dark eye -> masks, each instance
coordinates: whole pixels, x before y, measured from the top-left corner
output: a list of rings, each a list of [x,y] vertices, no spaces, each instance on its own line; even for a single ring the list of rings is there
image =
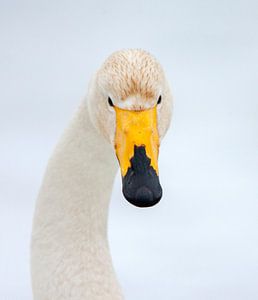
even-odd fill
[[[162,99],[161,94],[158,99],[157,104],[160,104]]]
[[[114,105],[110,97],[108,97],[108,102],[111,107],[115,106]]]

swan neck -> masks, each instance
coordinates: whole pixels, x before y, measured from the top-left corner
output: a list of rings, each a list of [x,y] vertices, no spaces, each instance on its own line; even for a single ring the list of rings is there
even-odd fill
[[[81,225],[89,228],[91,233],[95,232],[95,238],[99,235],[106,235],[107,227],[107,219],[109,203],[114,179],[118,166],[115,158],[114,149],[95,128],[91,121],[86,103],[83,103],[79,108],[66,132],[58,145],[50,162],[50,168],[59,172],[59,175],[51,180],[58,180],[59,190],[61,197],[56,197],[57,204],[59,203],[62,213],[67,213],[67,217],[71,219],[71,212],[77,213],[76,217],[77,223],[81,221]],[[54,168],[51,167],[53,163]]]

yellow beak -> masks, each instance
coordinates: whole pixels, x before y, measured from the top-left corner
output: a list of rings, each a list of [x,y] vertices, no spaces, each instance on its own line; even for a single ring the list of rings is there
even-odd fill
[[[116,115],[116,125],[115,144],[116,154],[120,163],[121,173],[124,178],[128,170],[131,166],[131,160],[134,155],[135,146],[139,147],[141,146],[145,147],[146,155],[150,160],[150,164],[158,175],[158,162],[159,142],[159,138],[157,126],[157,111],[156,107],[147,110],[141,111],[133,111],[125,110],[115,107]]]
[[[139,207],[149,207],[158,203],[162,196],[162,189],[159,182],[158,171],[159,138],[157,124],[157,112],[156,107],[143,111],[133,111],[125,110],[115,107],[116,117],[116,125],[115,144],[116,154],[119,161],[121,170],[123,187],[123,193],[125,197],[130,203]]]

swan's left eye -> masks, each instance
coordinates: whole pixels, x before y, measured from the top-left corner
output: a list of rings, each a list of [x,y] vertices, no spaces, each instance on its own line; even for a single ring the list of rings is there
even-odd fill
[[[114,105],[110,97],[108,97],[108,102],[111,107],[115,106]]]
[[[158,99],[157,104],[160,104],[162,99],[161,94]]]

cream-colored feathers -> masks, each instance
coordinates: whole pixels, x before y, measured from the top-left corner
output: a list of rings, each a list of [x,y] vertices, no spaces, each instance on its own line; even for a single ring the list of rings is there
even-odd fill
[[[33,294],[35,300],[119,300],[123,299],[111,262],[107,238],[107,220],[109,200],[113,181],[118,165],[116,161],[113,142],[115,131],[115,113],[108,103],[108,96],[119,107],[131,110],[138,109],[147,109],[156,105],[158,97],[162,95],[162,102],[158,109],[158,126],[160,138],[164,135],[170,121],[171,99],[169,88],[160,65],[150,54],[142,50],[122,50],[111,55],[95,75],[90,83],[87,100],[83,102],[68,128],[63,135],[54,152],[49,162],[40,191],[36,206],[33,226],[31,250],[31,263]]]
[[[115,106],[125,109],[132,110],[144,110],[154,107],[157,103],[159,96],[162,95],[162,102],[158,109],[158,126],[161,140],[166,132],[170,122],[171,114],[171,95],[169,87],[162,68],[158,61],[152,55],[145,51],[140,49],[129,49],[113,53],[104,63],[94,76],[89,87],[89,106],[91,118],[97,129],[112,143],[115,130],[115,114],[108,104],[108,97],[111,98]]]

